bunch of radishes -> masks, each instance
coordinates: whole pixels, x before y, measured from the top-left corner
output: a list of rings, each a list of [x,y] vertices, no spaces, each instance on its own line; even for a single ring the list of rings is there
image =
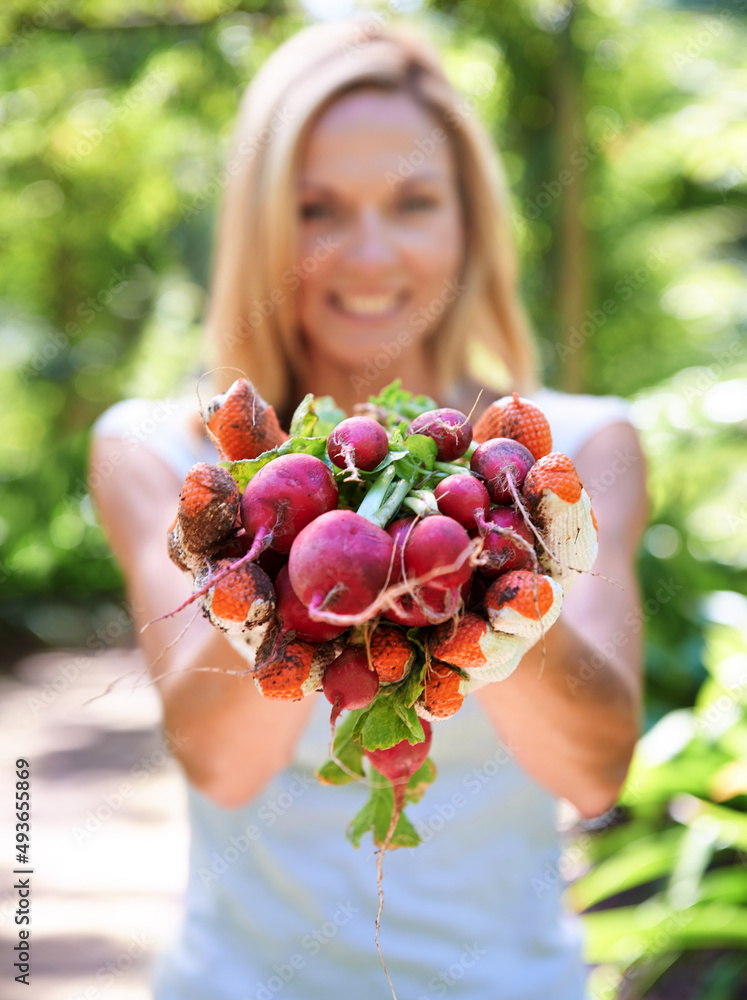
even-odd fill
[[[413,397],[394,383],[366,406],[363,414],[347,418],[328,398],[307,397],[294,416],[288,435],[248,381],[240,378],[226,393],[213,399],[203,414],[205,426],[225,460],[217,465],[198,463],[187,475],[169,538],[170,557],[195,580],[193,599],[201,598],[205,615],[248,655],[251,629],[265,628],[251,668],[257,687],[268,698],[296,700],[321,690],[330,702],[332,733],[342,711],[349,713],[330,747],[331,760],[317,772],[321,781],[335,783],[364,778],[363,757],[392,784],[373,782],[372,796],[392,795],[386,827],[382,826],[382,810],[368,806],[353,823],[350,835],[355,844],[368,828],[385,847],[417,843],[417,835],[401,813],[407,797],[417,798],[436,772],[426,759],[431,735],[429,722],[453,715],[475,687],[506,677],[559,613],[563,591],[576,572],[590,568],[597,549],[589,500],[567,456],[552,454],[549,424],[535,405],[515,394],[493,403],[475,426],[458,410],[439,408],[427,397]]]

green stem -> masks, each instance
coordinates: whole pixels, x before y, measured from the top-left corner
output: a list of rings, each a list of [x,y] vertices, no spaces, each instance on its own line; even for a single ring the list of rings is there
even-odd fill
[[[431,491],[425,490],[413,490],[404,501],[404,505],[408,507],[416,514],[421,517],[430,514],[439,512],[435,496]]]
[[[376,480],[358,508],[357,514],[375,523],[379,523],[375,516],[385,499],[386,494],[396,471],[393,464],[386,468]]]
[[[384,528],[401,506],[410,488],[410,484],[405,480],[400,480],[394,488],[392,492],[385,502],[381,505],[378,511],[368,517],[370,521]]]
[[[445,473],[449,475],[456,474],[463,474],[471,472],[468,465],[460,466],[453,464],[436,461],[434,465],[434,469]]]

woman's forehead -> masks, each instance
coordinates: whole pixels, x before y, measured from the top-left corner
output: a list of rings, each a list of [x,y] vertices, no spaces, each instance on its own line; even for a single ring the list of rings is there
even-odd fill
[[[367,89],[342,96],[323,111],[311,128],[304,144],[299,181],[302,186],[328,186],[335,180],[342,182],[366,176],[413,177],[436,181],[452,179],[454,167],[447,131],[436,115],[419,104],[407,93]]]

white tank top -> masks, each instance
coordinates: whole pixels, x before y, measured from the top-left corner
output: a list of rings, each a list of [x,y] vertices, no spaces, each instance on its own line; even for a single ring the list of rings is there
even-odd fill
[[[475,699],[468,699],[455,717],[435,725],[431,756],[439,772],[436,781],[407,813],[425,841],[417,847],[389,852],[384,861],[384,902],[380,942],[399,1000],[427,1000],[448,995],[449,1000],[581,1000],[586,995],[581,920],[563,907],[559,864],[561,847],[556,827],[557,798],[528,776],[488,723]],[[182,923],[177,938],[156,965],[154,1000],[325,1000],[383,1000],[391,995],[374,942],[377,906],[375,858],[370,834],[357,851],[345,839],[345,827],[365,802],[367,789],[356,783],[340,787],[320,786],[312,772],[326,758],[330,707],[322,695],[312,695],[317,701],[293,761],[248,805],[231,810],[216,805],[187,783],[191,829],[190,870]],[[185,432],[184,415],[195,402],[165,403],[171,414],[155,421],[153,401],[132,399],[114,406],[97,421],[93,432],[100,436],[137,437],[183,477],[192,463],[218,459],[212,444]],[[552,423],[554,448],[573,457],[592,434],[611,423],[628,420],[628,403],[613,397],[572,396],[542,388],[533,397]]]

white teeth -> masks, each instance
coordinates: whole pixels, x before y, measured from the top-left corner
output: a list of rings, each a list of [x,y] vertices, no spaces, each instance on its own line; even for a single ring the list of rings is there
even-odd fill
[[[399,295],[358,296],[338,296],[339,303],[345,311],[365,315],[375,315],[385,313],[395,306],[399,300]]]

